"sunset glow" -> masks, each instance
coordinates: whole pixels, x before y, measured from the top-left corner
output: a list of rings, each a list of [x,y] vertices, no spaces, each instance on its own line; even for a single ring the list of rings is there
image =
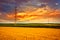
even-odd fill
[[[37,1],[36,0],[31,0],[26,2],[19,3],[19,1],[16,1],[17,4],[16,6],[17,6],[17,10],[16,9],[17,13],[16,13],[17,15],[15,15],[14,6],[12,6],[11,2],[13,2],[14,3],[14,1],[11,0],[11,2],[9,2],[10,4],[9,5],[11,5],[12,7],[10,7],[11,9],[8,8],[8,9],[6,8],[7,5],[3,4],[2,3],[5,3],[5,2],[2,2],[1,5],[5,5],[5,7],[6,9],[3,9],[0,11],[0,22],[3,22],[2,20],[5,20],[4,22],[6,22],[6,20],[10,21],[10,22],[16,19],[16,22],[28,22],[28,23],[31,22],[32,23],[34,22],[34,23],[37,22],[37,23],[45,22],[48,23],[48,20],[49,20],[49,22],[52,22],[53,23],[53,22],[57,22],[57,23],[60,22],[59,20],[60,20],[59,16],[60,17],[60,6],[59,6],[59,2],[58,2],[59,0],[56,1],[56,0],[55,1],[53,0],[53,1],[51,0],[50,2],[49,0],[48,1],[47,0],[45,1],[45,0],[40,0],[40,1],[37,0]],[[20,4],[20,6],[17,6],[18,5]],[[15,18],[15,16],[17,17]],[[37,22],[38,20],[39,22]],[[51,3],[53,3],[51,4]],[[4,11],[4,10],[6,10]],[[44,20],[42,21],[42,20]],[[56,20],[54,21],[54,20]],[[32,22],[32,21],[34,21]],[[8,1],[7,2],[8,2]],[[14,4],[13,4],[14,5]],[[54,6],[53,5],[54,5]],[[4,7],[3,7],[4,8]],[[36,20],[36,21],[35,21]]]

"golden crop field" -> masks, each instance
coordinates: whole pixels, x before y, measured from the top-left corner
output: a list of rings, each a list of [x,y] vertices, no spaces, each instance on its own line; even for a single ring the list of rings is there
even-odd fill
[[[60,40],[60,29],[48,28],[30,28],[24,27],[26,28],[22,27],[0,27],[0,40]]]

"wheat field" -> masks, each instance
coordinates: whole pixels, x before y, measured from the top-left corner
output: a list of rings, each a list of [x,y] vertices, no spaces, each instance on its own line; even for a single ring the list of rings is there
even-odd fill
[[[48,28],[30,28],[24,27],[26,28],[22,27],[0,27],[0,40],[60,40],[60,29]]]

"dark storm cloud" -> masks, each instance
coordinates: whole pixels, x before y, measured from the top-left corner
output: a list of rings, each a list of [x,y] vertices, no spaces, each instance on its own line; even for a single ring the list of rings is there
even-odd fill
[[[54,9],[60,9],[60,0],[39,0],[40,2],[47,3],[47,5]],[[55,4],[58,3],[58,5]]]
[[[56,8],[60,8],[60,0],[0,0],[0,12],[9,12],[14,11],[15,6],[18,6],[16,7],[20,9],[21,8],[26,8],[26,6],[32,6],[37,8],[41,7],[45,7],[47,5],[54,9],[54,8],[58,9]],[[55,4],[58,3],[58,5]]]
[[[10,5],[6,4],[0,4],[0,9],[1,7],[0,12],[8,12],[12,10],[10,9],[14,8]]]
[[[14,4],[13,5],[14,1],[10,0],[0,0],[0,12],[7,12],[11,11],[12,8],[13,10]]]
[[[15,6],[19,6],[22,2],[27,2],[27,0],[0,0],[0,12],[8,12],[12,10],[14,11],[13,8],[14,10]]]
[[[38,3],[38,0],[0,0],[0,12],[8,12],[14,9],[15,7],[16,6],[20,8],[23,7],[28,6],[41,7],[46,6],[44,4]],[[30,2],[30,3],[29,4],[29,2]]]

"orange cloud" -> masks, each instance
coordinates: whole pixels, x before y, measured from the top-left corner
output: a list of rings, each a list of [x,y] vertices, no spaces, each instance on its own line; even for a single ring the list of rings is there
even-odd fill
[[[28,21],[33,20],[44,17],[44,15],[46,15],[47,14],[49,10],[45,9],[45,7],[43,8],[37,8],[37,10],[30,12],[26,13],[28,12],[24,13],[16,13],[18,14],[16,15],[21,17],[16,19],[18,19],[18,21],[23,21],[30,20]]]
[[[45,22],[44,21],[45,20],[49,21],[46,19],[50,19],[48,20],[52,19],[50,20],[57,18],[55,17],[59,18],[60,16],[60,10],[56,10],[52,9],[48,6],[41,8],[37,8],[36,10],[31,12],[31,11],[26,10],[26,12],[18,12],[17,15],[13,14],[6,14],[6,17],[9,19],[15,19],[15,15],[16,16],[17,21],[28,21],[37,20],[38,21],[39,20],[41,22]],[[42,20],[43,20],[43,21],[42,21]]]
[[[15,17],[15,15],[13,14],[6,14],[6,18],[9,19],[14,19]]]

